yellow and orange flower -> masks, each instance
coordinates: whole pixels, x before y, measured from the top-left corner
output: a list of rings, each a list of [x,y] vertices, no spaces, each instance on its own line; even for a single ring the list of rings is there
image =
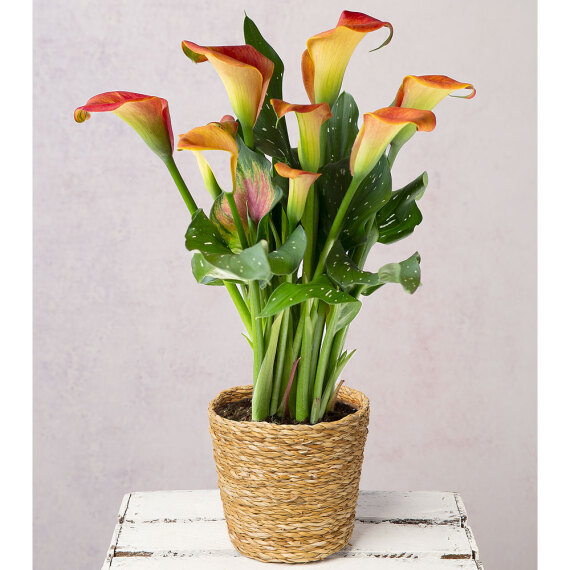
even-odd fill
[[[219,75],[227,91],[231,105],[244,130],[251,131],[261,110],[274,67],[274,63],[249,45],[204,47],[189,41],[182,41],[182,48],[185,54],[196,63],[210,61]]]
[[[202,154],[202,151],[211,150],[220,150],[230,153],[230,166],[232,178],[232,193],[235,189],[236,185],[236,175],[238,155],[238,147],[235,138],[235,134],[237,131],[237,124],[231,116],[224,116],[220,122],[211,122],[204,126],[195,128],[179,137],[178,150],[190,150],[194,152],[207,189],[215,197],[219,192],[219,188],[208,163]]]
[[[353,145],[350,160],[350,169],[354,178],[361,181],[375,166],[390,143],[399,132],[408,125],[412,125],[420,131],[430,131],[434,129],[436,124],[435,116],[432,111],[395,107],[387,107],[363,115],[363,123]]]
[[[164,98],[122,91],[115,91],[99,94],[89,99],[86,104],[76,109],[74,113],[75,120],[80,123],[89,119],[92,112],[112,112],[118,116],[135,129],[147,145],[164,161],[171,159],[174,146],[168,103]]]
[[[297,225],[303,214],[308,195],[311,188],[315,181],[319,178],[320,174],[318,173],[295,169],[282,162],[274,164],[275,169],[280,176],[289,179],[289,193],[287,203],[287,214],[291,228]]]
[[[300,137],[298,150],[300,163],[303,169],[316,172],[319,168],[321,160],[321,127],[331,116],[330,108],[328,103],[323,103],[307,105],[300,105],[288,103],[282,100],[276,99],[271,99],[270,101],[279,119],[289,112],[295,112],[299,127],[299,133]]]
[[[307,42],[307,48],[302,57],[302,71],[305,88],[311,103],[318,103],[327,102],[331,108],[339,93],[347,65],[356,47],[366,34],[384,27],[389,28],[389,37],[377,50],[390,42],[393,34],[393,29],[390,23],[381,21],[360,12],[343,11],[335,28],[321,33],[310,38]]]
[[[448,95],[468,99],[474,98],[476,91],[472,84],[459,82],[444,75],[429,75],[419,76],[409,75],[404,78],[392,106],[425,110],[431,110]],[[395,157],[401,148],[416,132],[415,126],[409,125],[400,131],[393,141],[390,151],[390,162],[392,163]],[[456,91],[466,89],[471,91],[467,96],[450,95]]]
[[[420,76],[408,75],[404,79],[397,93],[394,103],[394,107],[402,107],[427,110],[432,110],[439,102],[452,93],[458,90],[467,89],[472,92],[462,98],[470,99],[475,96],[476,90],[472,84],[458,82],[444,75],[430,75]]]

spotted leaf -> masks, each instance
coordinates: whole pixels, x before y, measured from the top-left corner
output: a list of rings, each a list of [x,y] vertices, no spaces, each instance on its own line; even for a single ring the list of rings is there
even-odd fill
[[[276,275],[288,275],[297,270],[303,259],[307,241],[305,231],[300,224],[291,234],[280,248],[268,254],[269,262],[272,273]]]
[[[422,220],[422,215],[417,205],[416,201],[420,199],[428,185],[428,174],[425,172],[401,189],[393,193],[388,203],[379,210],[376,217],[378,230],[379,234],[378,241],[385,244],[392,243],[410,235],[414,230],[416,226],[420,224]]]
[[[327,138],[327,158],[326,162],[336,162],[349,156],[355,139],[358,133],[358,119],[359,113],[358,108],[354,99],[350,94],[344,92],[338,97],[331,110],[332,116],[326,124]]]
[[[268,317],[276,314],[286,308],[303,302],[309,299],[317,298],[328,304],[350,303],[358,302],[356,299],[344,292],[337,290],[326,276],[322,276],[317,279],[309,283],[300,284],[284,283],[275,289],[269,298],[267,303],[259,315],[262,317]]]

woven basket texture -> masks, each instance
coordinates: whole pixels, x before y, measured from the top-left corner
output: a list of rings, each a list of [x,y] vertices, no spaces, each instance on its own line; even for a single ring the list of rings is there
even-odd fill
[[[241,386],[221,392],[210,404],[208,411],[220,492],[231,542],[238,551],[248,557],[267,562],[301,563],[323,559],[346,546],[352,534],[369,416],[369,402],[367,397],[358,391],[342,386],[338,398],[358,410],[337,421],[306,425],[282,425],[265,422],[242,422],[225,419],[216,413],[216,409],[229,402],[251,397],[252,386]]]

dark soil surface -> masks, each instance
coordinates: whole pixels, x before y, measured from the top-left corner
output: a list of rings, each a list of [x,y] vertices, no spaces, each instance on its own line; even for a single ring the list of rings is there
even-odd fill
[[[251,398],[245,398],[240,400],[228,403],[215,409],[216,413],[222,417],[230,420],[246,422],[251,421],[252,416],[251,403]],[[344,417],[357,411],[355,408],[345,403],[337,402],[333,411],[326,413],[322,421],[327,422],[336,421]],[[271,416],[264,421],[276,424],[287,425],[310,424],[308,419],[302,422],[298,422],[293,418],[282,418],[275,416]]]

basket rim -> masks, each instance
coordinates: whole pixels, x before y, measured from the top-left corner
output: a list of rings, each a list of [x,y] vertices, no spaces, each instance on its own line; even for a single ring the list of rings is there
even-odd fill
[[[324,430],[328,430],[349,424],[360,422],[363,416],[369,414],[369,400],[367,396],[358,390],[349,387],[345,385],[341,386],[339,393],[339,400],[347,402],[343,399],[347,392],[352,393],[357,393],[362,400],[362,404],[355,412],[335,421],[329,422],[320,422],[316,424],[277,424],[264,421],[257,422],[249,421],[238,421],[222,417],[215,410],[215,406],[222,396],[240,390],[244,391],[248,390],[253,391],[252,384],[228,388],[218,393],[215,398],[211,400],[208,406],[208,415],[210,420],[228,427],[247,429],[251,427],[257,429],[266,429],[272,431],[291,431],[313,433]]]

